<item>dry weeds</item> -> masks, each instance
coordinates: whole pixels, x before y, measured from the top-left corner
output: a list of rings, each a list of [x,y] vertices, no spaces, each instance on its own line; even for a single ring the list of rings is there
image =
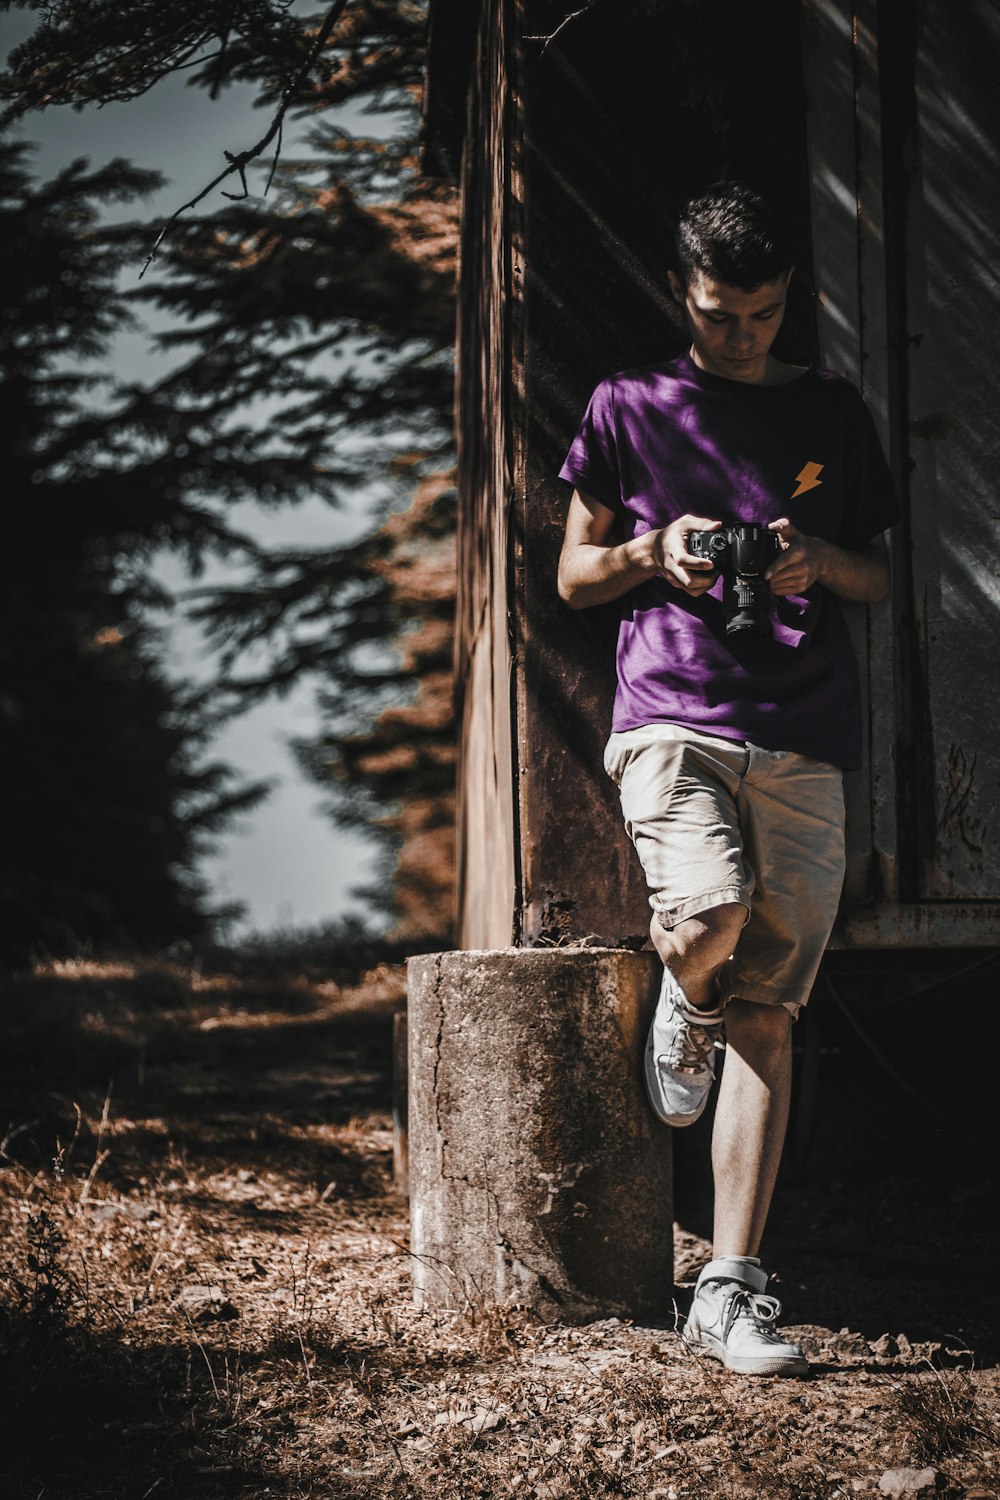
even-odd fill
[[[402,997],[402,970],[381,968],[354,989],[296,980],[209,977],[167,964],[50,964],[7,994],[0,1169],[0,1407],[9,1430],[0,1452],[0,1488],[12,1500],[149,1500],[273,1496],[400,1500],[573,1500],[577,1497],[769,1496],[781,1500],[878,1494],[886,1470],[933,1468],[936,1494],[1000,1494],[995,1346],[941,1333],[962,1319],[906,1248],[879,1261],[879,1212],[894,1199],[858,1200],[869,1259],[852,1284],[867,1287],[854,1328],[799,1327],[816,1367],[808,1382],[740,1381],[688,1354],[673,1331],[610,1320],[582,1327],[542,1327],[516,1308],[421,1314],[410,1304],[406,1207],[391,1185],[390,1020]],[[777,1244],[810,1285],[787,1287],[789,1306],[838,1302],[837,1195],[809,1198],[811,1167],[784,1191],[796,1214],[778,1208]],[[708,1249],[696,1229],[677,1229],[679,1296]]]

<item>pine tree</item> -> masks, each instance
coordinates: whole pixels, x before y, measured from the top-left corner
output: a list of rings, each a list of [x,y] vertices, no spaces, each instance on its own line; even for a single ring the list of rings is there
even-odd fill
[[[339,725],[337,732],[297,747],[301,764],[318,781],[352,788],[355,798],[335,797],[329,810],[342,826],[361,826],[380,833],[384,850],[383,883],[391,884],[396,935],[407,938],[442,938],[449,931],[454,902],[455,828],[454,782],[457,747],[454,726],[452,647],[455,592],[454,489],[447,475],[421,481],[407,510],[390,517],[375,537],[383,553],[371,566],[383,581],[389,603],[405,626],[396,639],[396,659],[389,664],[396,693],[377,715],[350,710],[352,701],[365,703],[373,664],[358,663],[353,672],[329,674],[320,697],[327,721]],[[398,677],[414,685],[409,694],[398,690]],[[363,892],[378,905],[378,888]]]
[[[43,187],[34,186],[24,164],[26,147],[0,147],[0,262],[6,293],[0,321],[0,447],[5,490],[5,545],[0,553],[0,722],[11,811],[5,826],[0,884],[6,958],[87,941],[156,944],[200,932],[205,926],[204,894],[193,872],[207,835],[262,795],[262,787],[236,787],[226,766],[197,764],[210,726],[199,700],[170,684],[162,668],[158,640],[142,619],[150,590],[135,569],[136,537],[149,533],[142,521],[143,467],[109,477],[101,439],[108,429],[107,390],[92,369],[126,316],[114,283],[126,244],[109,245],[97,227],[97,204],[131,199],[152,184],[149,176],[117,162],[90,174],[77,164]]]
[[[379,495],[371,534],[352,547],[256,556],[241,585],[214,591],[199,612],[223,660],[220,687],[231,710],[313,673],[328,727],[317,746],[300,748],[302,762],[322,782],[340,787],[330,806],[339,821],[365,821],[399,857],[398,915],[408,929],[448,923],[453,726],[448,688],[451,597],[424,598],[416,556],[429,549],[453,577],[454,496],[445,477],[450,466],[455,222],[454,192],[421,178],[416,145],[427,7],[409,0],[356,0],[309,21],[292,20],[282,5],[211,5],[158,12],[154,29],[144,6],[120,12],[97,0],[83,7],[56,1],[0,86],[11,116],[38,104],[132,98],[178,67],[213,91],[236,79],[253,79],[273,105],[316,116],[307,159],[280,164],[268,199],[247,197],[223,211],[178,217],[138,293],[171,321],[160,343],[174,366],[154,388],[125,391],[107,452],[110,468],[126,468],[144,453],[148,498],[137,554],[155,540],[185,549],[195,567],[211,549],[227,552],[244,544],[225,523],[227,506],[243,497],[278,505],[317,493],[335,502],[363,488]],[[366,139],[326,122],[329,106],[359,99],[393,128]],[[433,829],[436,875],[407,877]],[[334,10],[338,23],[318,56],[315,41]],[[122,492],[122,525],[133,510]]]

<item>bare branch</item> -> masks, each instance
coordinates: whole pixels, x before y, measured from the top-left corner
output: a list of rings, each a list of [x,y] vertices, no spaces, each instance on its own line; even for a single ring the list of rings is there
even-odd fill
[[[279,121],[278,137],[274,157],[264,191],[265,195],[268,193],[277,167],[281,152],[283,133],[283,123]]]
[[[563,20],[551,34],[541,34],[525,35],[522,40],[529,41],[542,41],[544,44],[541,50],[540,57],[544,56],[548,49],[568,26],[580,17],[595,9],[601,2],[601,0],[588,0],[587,4],[565,16]]]
[[[278,145],[265,192],[272,181],[280,150],[284,116],[326,43],[349,0],[334,0],[321,25],[308,55],[295,76],[282,92],[277,110],[265,135],[251,148],[239,153],[223,152],[229,165],[193,198],[176,210],[163,225],[139,274],[140,280],[156,256],[159,248],[171,225],[186,211],[196,206],[225,179],[235,173],[239,175],[243,189],[242,195],[225,193],[225,197],[235,200],[249,196],[245,172],[247,165],[263,153],[274,139],[278,137]]]

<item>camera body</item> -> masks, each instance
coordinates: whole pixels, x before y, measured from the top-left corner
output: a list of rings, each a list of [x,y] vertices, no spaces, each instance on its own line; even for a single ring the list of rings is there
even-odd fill
[[[723,601],[727,635],[744,640],[771,638],[773,632],[770,619],[771,589],[763,573],[781,549],[777,536],[766,527],[751,523],[742,523],[715,531],[691,531],[687,537],[687,550],[691,555],[707,559],[721,572],[724,580]]]

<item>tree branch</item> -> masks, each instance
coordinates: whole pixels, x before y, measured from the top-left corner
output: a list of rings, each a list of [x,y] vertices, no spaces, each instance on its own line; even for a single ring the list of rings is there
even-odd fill
[[[308,55],[292,81],[283,90],[277,110],[265,135],[251,148],[235,154],[225,151],[228,166],[193,198],[176,210],[163,225],[139,274],[140,280],[156,256],[163,239],[174,222],[186,211],[196,206],[219,184],[234,173],[239,175],[243,189],[242,194],[224,194],[235,201],[249,196],[245,173],[246,166],[263,153],[274,139],[278,137],[278,145],[265,192],[270,186],[277,164],[284,118],[288,108],[320,54],[349,0],[334,0],[321,25]]]
[[[594,9],[600,4],[602,0],[588,0],[588,3],[565,16],[563,20],[551,34],[539,34],[525,35],[522,40],[529,41],[540,41],[544,43],[539,56],[543,57],[548,49],[556,40],[564,29],[580,17]]]

